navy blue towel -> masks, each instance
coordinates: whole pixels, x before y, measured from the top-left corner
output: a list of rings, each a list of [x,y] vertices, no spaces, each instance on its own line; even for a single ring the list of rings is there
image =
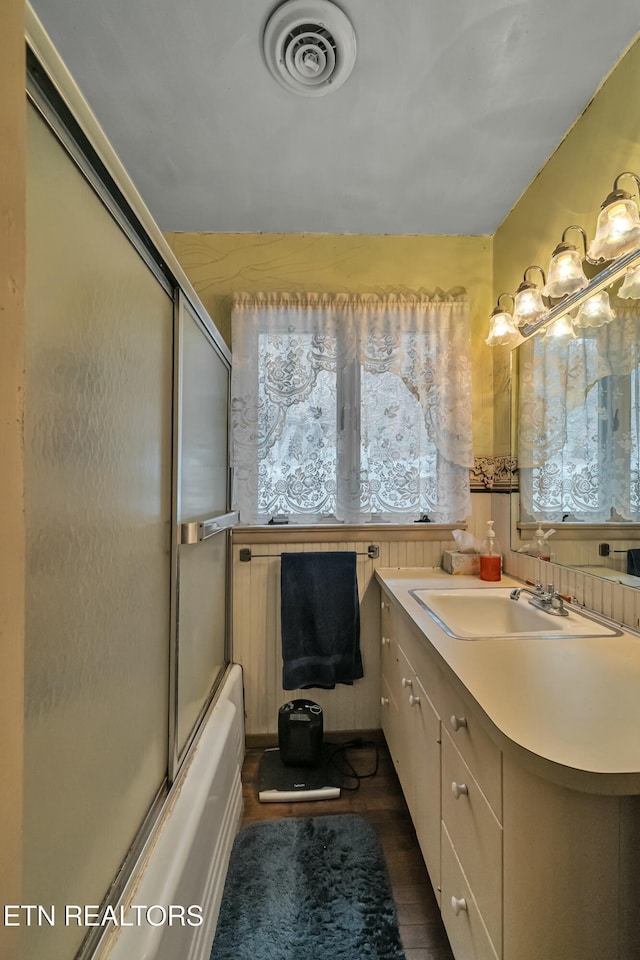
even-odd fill
[[[283,690],[315,688],[333,689],[337,683],[349,684],[363,676],[359,637],[360,631],[360,616],[355,551],[283,553],[281,557],[281,623],[283,666]]]
[[[629,549],[627,552],[627,574],[640,577],[640,549]]]

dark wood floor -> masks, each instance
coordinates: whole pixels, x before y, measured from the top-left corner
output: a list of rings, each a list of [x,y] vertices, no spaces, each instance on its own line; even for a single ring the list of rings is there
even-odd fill
[[[261,803],[258,798],[258,769],[263,748],[254,747],[248,748],[242,774],[244,802],[243,826],[256,821],[298,816],[304,817],[355,812],[367,819],[376,829],[386,858],[393,894],[397,907],[401,936],[407,960],[454,960],[450,948],[404,798],[386,746],[382,739],[378,744],[378,770],[375,776],[361,780],[359,789],[352,791],[342,790],[340,799],[290,803]],[[376,749],[373,745],[347,749],[346,757],[360,774],[374,769]],[[334,740],[329,733],[325,740]]]

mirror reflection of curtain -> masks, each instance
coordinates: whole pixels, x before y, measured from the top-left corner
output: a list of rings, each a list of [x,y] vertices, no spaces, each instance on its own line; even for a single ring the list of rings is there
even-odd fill
[[[589,522],[640,521],[640,311],[637,304],[617,300],[616,319],[602,327],[585,329],[582,336],[566,345],[542,336],[535,336],[519,347],[519,435],[518,454],[523,518],[560,522],[564,519]]]
[[[464,298],[410,296],[404,297],[293,295],[238,298],[232,314],[233,346],[232,405],[235,492],[242,522],[263,523],[281,513],[292,521],[311,522],[332,518],[357,524],[375,519],[397,522],[413,521],[426,512],[432,520],[455,521],[470,513],[469,468],[472,464],[470,335],[468,304]]]

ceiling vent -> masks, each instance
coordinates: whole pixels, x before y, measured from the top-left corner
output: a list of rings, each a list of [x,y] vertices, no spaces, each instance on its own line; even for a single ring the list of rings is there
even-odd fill
[[[287,89],[304,96],[322,96],[341,86],[352,72],[356,55],[356,37],[351,23],[344,13],[329,0],[288,0],[273,12],[267,23],[263,38],[264,53],[268,67],[277,81]]]

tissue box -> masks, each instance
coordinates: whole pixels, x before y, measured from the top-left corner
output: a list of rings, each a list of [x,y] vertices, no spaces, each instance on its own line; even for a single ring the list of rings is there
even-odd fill
[[[442,567],[444,571],[454,575],[479,575],[480,571],[480,555],[476,554],[462,553],[458,551],[450,551],[448,550],[443,552],[442,561]]]

